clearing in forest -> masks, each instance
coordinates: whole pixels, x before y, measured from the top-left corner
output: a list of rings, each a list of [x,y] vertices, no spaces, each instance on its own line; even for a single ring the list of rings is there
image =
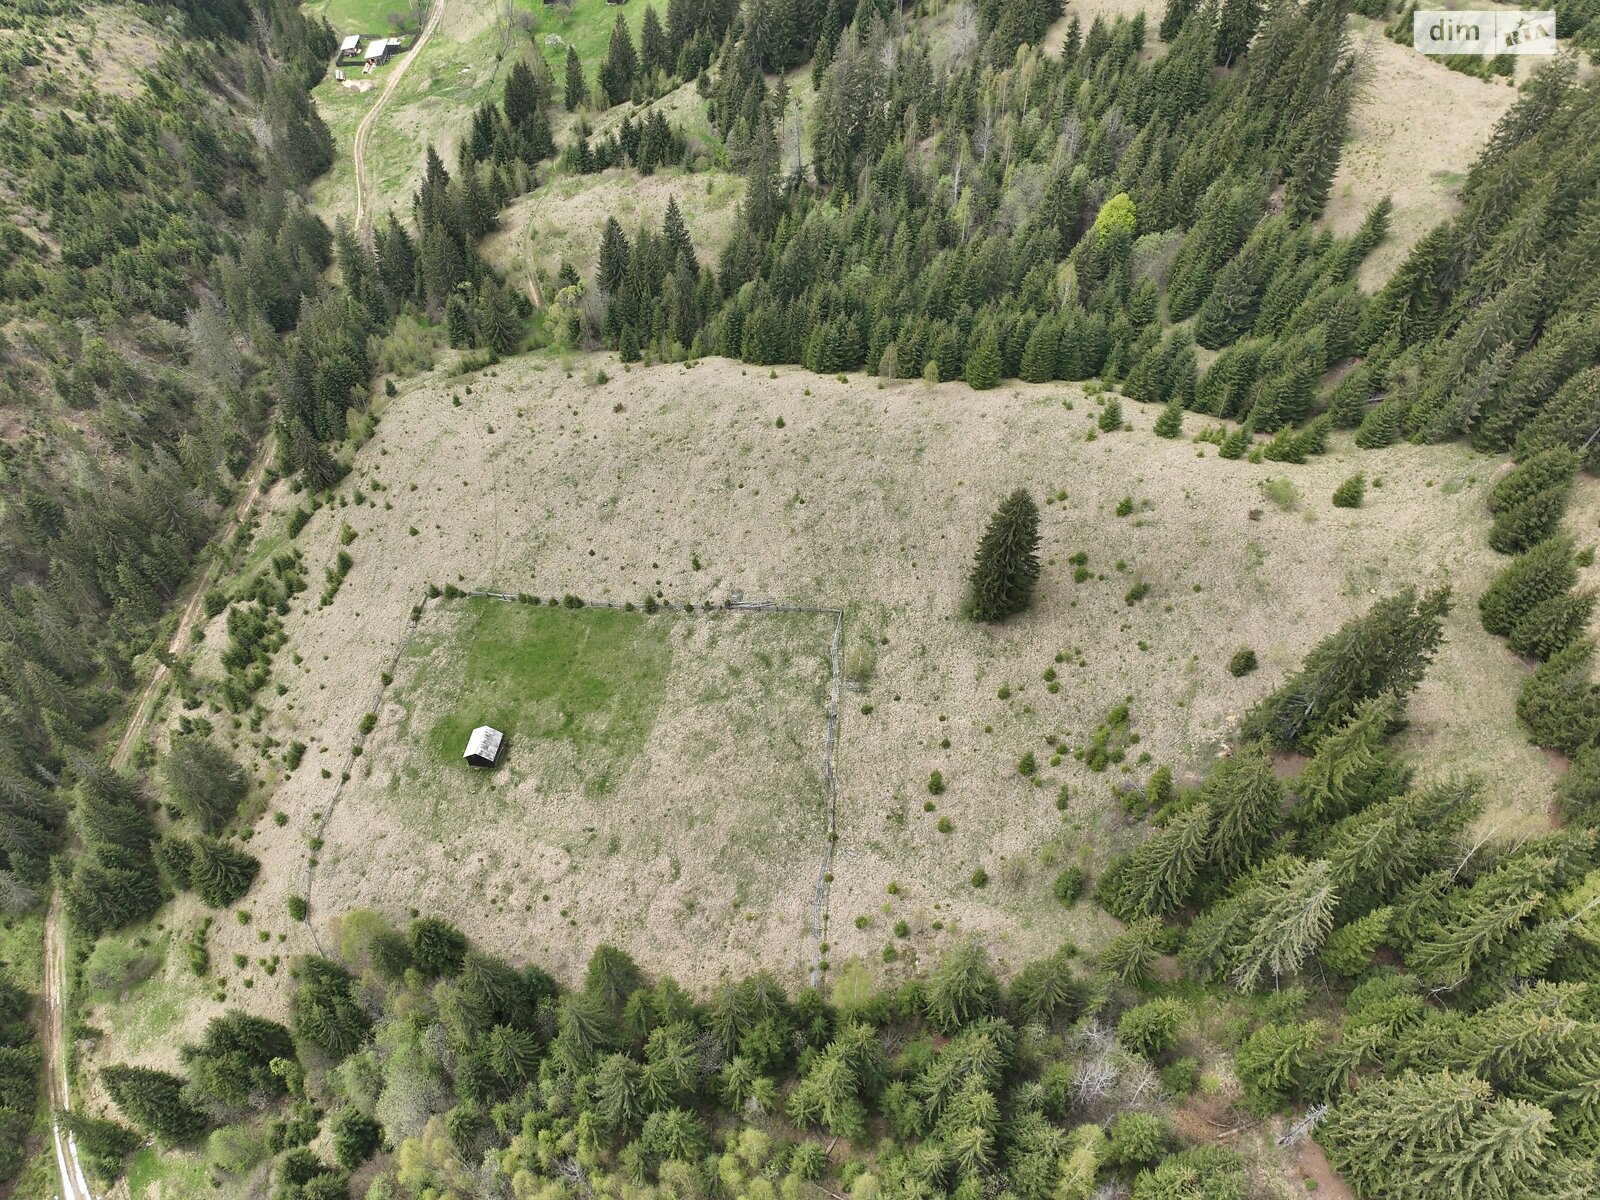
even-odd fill
[[[570,376],[552,356],[527,355],[470,376],[431,375],[400,385],[338,494],[294,540],[314,576],[344,549],[354,563],[328,607],[308,590],[290,612],[262,734],[308,744],[304,761],[273,794],[287,823],[263,822],[250,844],[265,866],[252,901],[276,913],[316,853],[315,928],[343,908],[372,903],[403,919],[411,907],[456,919],[485,945],[575,974],[596,941],[626,945],[647,967],[699,985],[764,962],[800,980],[809,961],[804,912],[819,855],[814,812],[825,704],[827,620],[681,610],[742,596],[844,609],[844,681],[838,748],[838,829],[826,954],[896,979],[973,932],[1012,966],[1071,940],[1092,949],[1108,926],[1086,901],[1064,908],[1053,889],[1064,868],[1096,868],[1134,835],[1113,794],[1167,763],[1190,780],[1220,751],[1241,715],[1326,635],[1398,587],[1451,582],[1457,599],[1440,656],[1412,701],[1406,741],[1425,776],[1472,768],[1487,776],[1488,822],[1516,832],[1544,824],[1553,773],[1514,718],[1526,666],[1479,626],[1475,600],[1504,560],[1487,547],[1484,494],[1501,464],[1460,446],[1398,446],[1371,454],[1336,434],[1330,452],[1303,465],[1224,460],[1189,436],[1215,423],[1189,413],[1180,439],[1154,437],[1156,409],[1124,403],[1127,430],[1102,431],[1100,399],[1072,385],[1013,385],[991,391],[749,368],[720,360],[622,370],[612,356],[576,360]],[[1032,610],[997,627],[959,615],[974,545],[998,498],[1023,485],[1042,503],[1043,571]],[[427,582],[640,605],[656,593],[679,610],[670,617],[433,602],[391,688],[373,700],[413,607]],[[510,770],[474,777],[455,765],[453,738],[496,717],[512,725]],[[528,663],[598,660],[582,687],[518,680],[513,645]],[[596,753],[594,711],[639,727],[637,704],[656,704],[648,735]],[[311,844],[368,710],[377,717],[319,852]],[[1334,488],[1359,469],[1370,483],[1361,509],[1333,508]],[[557,631],[634,617],[639,625],[616,628],[578,650]],[[301,498],[277,488],[260,536],[274,539]],[[219,921],[214,952],[253,952],[250,931]],[[628,699],[608,664],[621,659],[656,696]],[[1226,665],[1240,646],[1255,649],[1261,668],[1236,679]],[[1583,488],[1569,521],[1593,524],[1596,497]],[[483,622],[543,622],[518,632]]]
[[[565,972],[579,971],[596,941],[648,946],[663,960],[799,970],[810,960],[810,909],[827,836],[823,763],[833,618],[813,614],[572,609],[481,598],[433,600],[410,640],[326,831],[310,899],[321,917],[360,903],[404,920],[408,907],[450,916],[475,936]],[[482,723],[504,731],[507,742],[495,769],[477,770],[461,761],[468,733]]]

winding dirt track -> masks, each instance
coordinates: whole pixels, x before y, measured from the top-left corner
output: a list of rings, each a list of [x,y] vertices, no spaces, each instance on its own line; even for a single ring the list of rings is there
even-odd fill
[[[445,6],[444,0],[435,0],[426,23],[413,45],[398,62],[372,106],[358,125],[352,144],[352,153],[356,186],[356,203],[355,224],[358,233],[363,235],[370,229],[370,215],[367,210],[366,151],[372,128],[399,82],[439,25]]]
[[[45,1018],[43,1028],[44,1065],[52,1114],[71,1109],[65,1026],[65,945],[60,895],[52,895],[45,922],[44,967]],[[96,1200],[78,1156],[75,1140],[52,1116],[52,1133],[60,1183],[60,1200]],[[112,767],[124,766],[144,729],[168,671],[165,663],[158,661],[139,697],[129,722],[111,757]],[[192,631],[203,613],[203,597],[217,567],[214,557],[194,586],[167,646],[174,657],[190,642]],[[217,540],[224,543],[247,520],[260,494],[270,450],[264,446],[252,471],[249,486]]]
[[[45,922],[43,1047],[48,1100],[53,1113],[71,1110],[65,1023],[65,942],[60,897],[53,894]],[[366,149],[373,125],[410,65],[438,27],[444,8],[444,0],[435,0],[427,22],[412,47],[398,63],[372,107],[358,126],[352,148],[357,192],[356,225],[364,233],[368,226],[366,171]],[[60,1200],[97,1200],[82,1166],[73,1136],[53,1117],[52,1134],[60,1184]],[[142,691],[127,726],[111,757],[112,767],[123,767],[144,729],[169,669],[159,661]],[[187,645],[203,610],[203,597],[215,569],[214,559],[195,585],[169,641],[168,650],[174,657]],[[259,496],[267,462],[267,452],[264,448],[252,472],[250,484],[218,542],[227,540],[248,517]]]

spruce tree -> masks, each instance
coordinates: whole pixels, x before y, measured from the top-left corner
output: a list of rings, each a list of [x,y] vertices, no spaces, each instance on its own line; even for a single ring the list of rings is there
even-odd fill
[[[1159,437],[1173,439],[1181,436],[1184,410],[1181,401],[1176,397],[1168,402],[1154,424],[1153,431]]]
[[[647,78],[657,71],[669,73],[674,65],[668,59],[665,34],[653,6],[647,4],[643,19],[640,38],[640,68],[643,75]]]
[[[1537,606],[1565,594],[1576,584],[1578,576],[1571,542],[1564,537],[1552,537],[1516,558],[1494,576],[1479,603],[1480,617],[1486,632],[1503,636],[1509,635],[1519,622]]]
[[[1531,740],[1538,746],[1558,750],[1570,756],[1600,739],[1600,691],[1592,681],[1593,642],[1586,639],[1574,643],[1552,656],[1537,668],[1524,684],[1517,703],[1518,716],[1528,728]]]
[[[566,55],[563,100],[566,111],[573,112],[587,100],[587,85],[585,81],[582,65],[575,47],[569,44]]]
[[[1366,971],[1371,965],[1373,955],[1388,933],[1391,910],[1386,907],[1380,907],[1348,924],[1333,929],[1329,934],[1319,955],[1320,962],[1329,970],[1342,976],[1357,976]]]
[[[973,939],[948,950],[927,981],[925,1005],[929,1021],[940,1031],[949,1034],[994,1014],[999,1006],[1000,988],[981,943]]]
[[[1340,631],[1321,642],[1307,656],[1300,671],[1261,702],[1244,719],[1240,732],[1251,739],[1266,739],[1281,747],[1311,751],[1323,737],[1344,723],[1365,700],[1391,692],[1400,706],[1417,686],[1443,637],[1443,619],[1451,604],[1447,586],[1419,596],[1409,588],[1374,605],[1368,613],[1347,623]]]
[[[1338,900],[1331,864],[1323,859],[1301,864],[1263,896],[1248,938],[1236,951],[1230,977],[1241,992],[1252,991],[1269,979],[1276,980],[1298,971],[1301,965],[1319,950],[1331,929]]]
[[[620,104],[629,98],[634,81],[638,73],[638,58],[624,15],[619,11],[612,28],[607,55],[601,69],[601,82],[612,105]]]
[[[540,101],[538,85],[533,73],[525,62],[518,61],[512,68],[508,76],[503,95],[502,108],[507,122],[514,131],[519,130],[539,105]]]
[[[136,1066],[112,1065],[101,1069],[101,1080],[108,1094],[121,1112],[137,1125],[169,1142],[182,1143],[192,1141],[205,1131],[208,1124],[206,1116],[185,1097],[183,1079],[168,1072]]]
[[[1332,506],[1343,508],[1360,508],[1363,502],[1365,490],[1365,474],[1358,473],[1349,477],[1336,488],[1332,497]]]
[[[987,390],[996,386],[1000,379],[1001,364],[998,338],[992,329],[978,336],[968,354],[964,370],[964,378],[968,386],[976,390]]]
[[[1107,907],[1124,920],[1172,914],[1188,902],[1206,861],[1211,835],[1213,813],[1209,804],[1200,803],[1173,816],[1165,828],[1159,830],[1116,863],[1108,873],[1105,888],[1097,890],[1097,896],[1106,893]]]
[[[1488,506],[1491,512],[1500,513],[1514,508],[1523,502],[1551,488],[1570,486],[1575,479],[1579,468],[1579,460],[1575,451],[1565,445],[1553,447],[1530,457],[1515,467],[1495,483],[1488,497]]]
[[[1579,640],[1587,628],[1596,605],[1596,593],[1592,588],[1579,591],[1569,591],[1544,600],[1525,613],[1511,629],[1507,645],[1515,653],[1544,661]]]
[[[1033,589],[1039,577],[1039,509],[1030,494],[1020,487],[1004,499],[990,520],[979,545],[970,579],[971,590],[968,611],[974,620],[997,621],[1024,611],[1030,605]]]
[[[247,892],[260,870],[260,861],[235,846],[207,837],[200,837],[192,840],[193,855],[189,867],[190,883],[204,902],[214,908],[231,907]]]
[[[1555,535],[1565,514],[1570,494],[1570,485],[1556,484],[1536,493],[1497,514],[1490,528],[1488,539],[1490,546],[1504,555],[1521,553]]]
[[[1157,959],[1164,950],[1165,930],[1160,918],[1150,918],[1133,921],[1127,928],[1104,945],[1095,958],[1099,969],[1124,984],[1137,985],[1146,981]]]
[[[1269,758],[1261,745],[1246,745],[1213,766],[1202,785],[1201,798],[1211,808],[1213,819],[1206,856],[1208,883],[1225,884],[1240,875],[1260,857],[1282,815],[1283,789],[1275,775]]]
[[[210,740],[197,733],[173,737],[169,754],[162,760],[161,771],[170,794],[179,807],[206,832],[215,833],[231,819],[248,788],[248,778],[229,754]]]

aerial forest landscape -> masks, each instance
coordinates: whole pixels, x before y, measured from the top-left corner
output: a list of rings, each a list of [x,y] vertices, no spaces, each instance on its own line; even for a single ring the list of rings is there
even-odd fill
[[[0,1200],[1594,1200],[1600,1179],[1600,1],[1470,12],[1383,0],[409,0],[0,0]]]

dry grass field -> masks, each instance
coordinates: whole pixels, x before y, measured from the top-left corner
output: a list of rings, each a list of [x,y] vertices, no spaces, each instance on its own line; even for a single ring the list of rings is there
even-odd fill
[[[317,853],[312,923],[289,928],[291,953],[345,907],[367,903],[403,920],[412,908],[448,915],[493,946],[538,957],[570,979],[596,941],[624,943],[647,966],[700,986],[760,961],[800,978],[809,959],[808,904],[820,847],[813,823],[794,820],[814,802],[826,636],[821,629],[760,614],[609,614],[646,642],[621,658],[659,706],[646,735],[598,770],[566,738],[513,736],[503,770],[474,778],[454,765],[452,742],[474,717],[472,675],[520,636],[472,633],[459,600],[432,601],[387,693],[380,686],[425,583],[639,603],[654,592],[679,606],[743,597],[844,607],[846,676],[837,761],[839,838],[829,901],[829,961],[859,957],[891,979],[973,931],[1012,966],[1069,938],[1092,947],[1105,927],[1088,903],[1062,909],[1051,888],[1063,865],[1094,866],[1130,835],[1111,793],[1165,762],[1191,777],[1224,746],[1237,717],[1337,625],[1402,584],[1451,582],[1459,599],[1444,652],[1413,704],[1409,740],[1426,773],[1478,769],[1492,784],[1491,821],[1512,830],[1543,824],[1553,769],[1516,727],[1512,705],[1526,668],[1477,626],[1474,601],[1500,560],[1484,544],[1483,492],[1501,465],[1455,445],[1360,453],[1341,438],[1328,456],[1303,466],[1219,460],[1211,447],[1151,435],[1155,410],[1128,405],[1132,431],[1089,436],[1098,408],[1075,387],[1015,386],[993,391],[749,371],[723,361],[622,371],[610,356],[577,365],[617,372],[602,385],[567,376],[553,358],[529,355],[475,376],[421,378],[389,402],[338,503],[318,513],[297,540],[314,575],[338,553],[345,526],[355,566],[329,607],[307,592],[291,615],[266,731],[311,749],[272,798],[287,823],[261,822],[251,844],[265,868],[247,903],[275,923]],[[998,496],[1020,484],[1044,498],[1044,573],[1033,611],[1002,627],[975,626],[958,615],[971,549]],[[1129,705],[1120,761],[1097,773],[1073,755],[1118,704]],[[1331,507],[1333,487],[1358,468],[1376,483],[1359,511]],[[256,929],[218,921],[212,955],[255,954]],[[550,718],[548,693],[492,690],[518,720]],[[509,605],[501,620],[534,613],[558,630],[596,617]],[[1243,644],[1258,651],[1261,670],[1234,680],[1223,664]],[[260,535],[271,544],[296,498],[279,489]],[[319,850],[311,843],[344,771],[352,773]],[[367,711],[377,723],[359,758],[349,757]],[[1574,528],[1593,528],[1595,497],[1575,505]]]
[[[1394,204],[1390,235],[1363,264],[1359,277],[1363,288],[1374,292],[1398,267],[1411,247],[1430,229],[1455,213],[1460,183],[1499,119],[1514,103],[1517,91],[1505,82],[1488,82],[1450,69],[1441,62],[1387,39],[1379,23],[1353,16],[1352,33],[1367,59],[1364,92],[1354,111],[1338,174],[1333,181],[1326,221],[1335,232],[1348,235],[1358,227],[1373,204],[1388,195]]]
[[[567,977],[580,973],[596,940],[647,948],[658,964],[714,964],[744,971],[764,964],[792,976],[807,966],[810,889],[826,846],[826,794],[822,773],[833,618],[809,614],[582,611],[476,599],[435,601],[401,659],[397,677],[326,832],[311,898],[320,913],[358,905],[392,909],[396,896],[425,912],[450,911],[477,935],[520,959],[536,959]],[[482,722],[507,733],[507,748],[498,769],[478,772],[461,761],[467,733]]]

